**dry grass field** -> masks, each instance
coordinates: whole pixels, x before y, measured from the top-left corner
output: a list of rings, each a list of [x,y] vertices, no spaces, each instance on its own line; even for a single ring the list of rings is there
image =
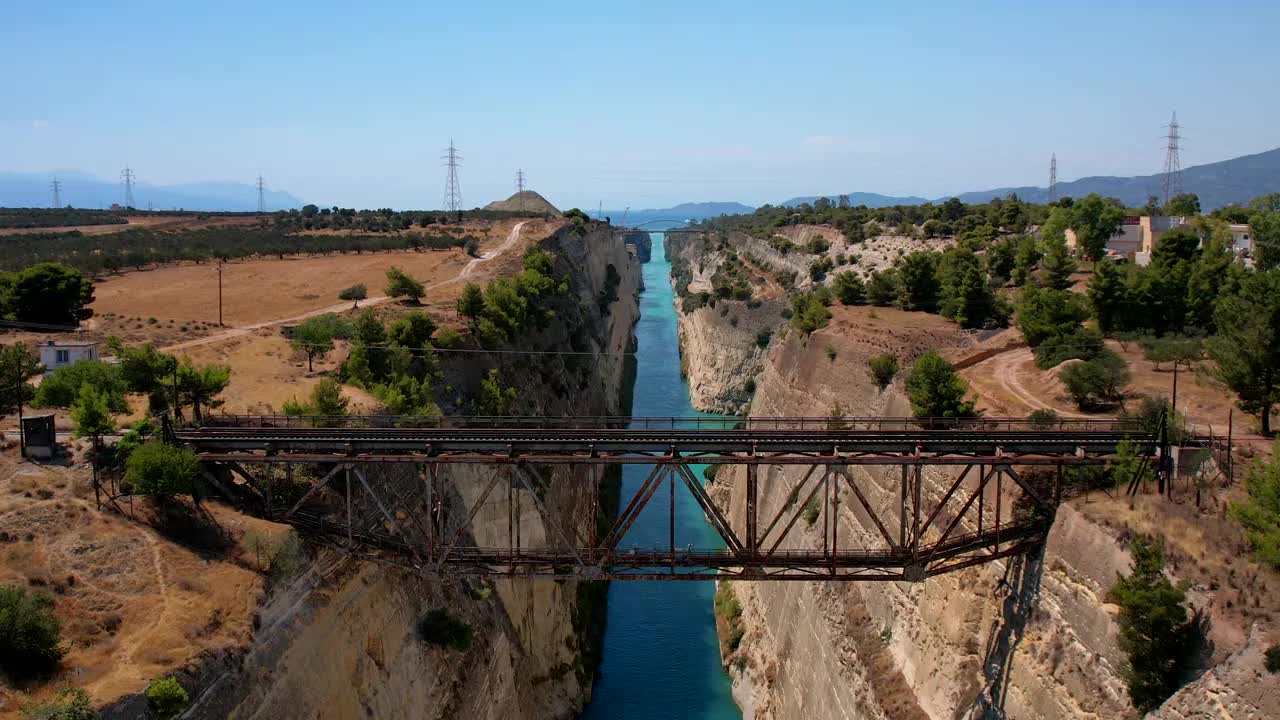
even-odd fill
[[[248,530],[262,536],[279,536],[285,529],[207,504],[229,545],[216,553],[192,548],[170,539],[147,523],[96,509],[89,470],[81,457],[69,465],[18,463],[15,448],[0,453],[0,583],[51,593],[55,601],[67,653],[59,676],[30,690],[0,687],[0,719],[18,718],[22,704],[48,699],[67,684],[84,688],[98,705],[144,689],[148,682],[193,660],[202,652],[239,646],[249,640],[254,615],[264,590],[258,555],[243,543]],[[141,501],[134,506],[135,517],[144,522],[152,513]]]
[[[45,228],[0,228],[0,235],[15,235],[70,232],[77,231],[85,235],[101,235],[139,229],[173,231],[191,230],[217,226],[222,227],[231,226],[254,225],[263,220],[255,216],[215,217],[201,219],[195,216],[180,216],[146,215],[144,216],[129,216],[126,223],[100,225],[72,226]]]

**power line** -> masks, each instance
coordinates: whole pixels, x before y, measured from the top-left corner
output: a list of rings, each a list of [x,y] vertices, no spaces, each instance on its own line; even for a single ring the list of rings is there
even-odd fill
[[[133,208],[135,205],[133,190],[136,174],[127,166],[121,173],[121,181],[125,188],[124,205],[125,208]]]
[[[443,205],[447,211],[456,213],[462,211],[462,198],[456,170],[462,158],[451,139],[443,157],[447,171],[447,179]]]
[[[55,176],[51,181],[49,185],[52,192],[52,200],[51,207],[56,209],[62,207],[60,193],[62,184]]]
[[[1048,202],[1051,204],[1057,200],[1057,170],[1056,153],[1051,154],[1050,172],[1048,194]]]
[[[1171,197],[1182,192],[1182,173],[1180,163],[1180,154],[1179,141],[1183,139],[1179,132],[1180,127],[1177,120],[1176,111],[1174,111],[1170,122],[1167,127],[1166,146],[1166,156],[1163,177],[1163,188],[1165,205],[1169,203]]]
[[[265,193],[265,182],[262,176],[260,174],[257,178],[256,189],[257,187],[257,202],[258,200],[257,211],[260,215],[266,213]]]

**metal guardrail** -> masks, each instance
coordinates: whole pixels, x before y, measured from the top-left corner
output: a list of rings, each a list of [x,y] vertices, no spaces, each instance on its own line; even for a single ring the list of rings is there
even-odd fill
[[[207,417],[186,427],[205,429],[233,428],[252,429],[329,428],[374,429],[378,428],[552,430],[626,429],[635,430],[782,431],[858,431],[881,432],[927,430],[954,430],[974,432],[1097,432],[1142,434],[1146,431],[1138,420],[1104,418],[1037,420],[1014,418],[825,417],[821,416],[775,417],[745,416],[691,417],[667,416],[587,416],[565,417],[521,416],[441,416],[437,417],[378,415],[325,416],[254,415],[225,415]]]

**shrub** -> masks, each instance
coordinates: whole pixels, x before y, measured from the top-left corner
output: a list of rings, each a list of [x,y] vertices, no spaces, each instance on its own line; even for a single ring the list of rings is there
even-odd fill
[[[1028,416],[1028,420],[1032,428],[1039,430],[1051,429],[1057,422],[1059,418],[1058,414],[1052,409],[1036,409]]]
[[[470,647],[475,632],[470,624],[456,619],[444,608],[437,608],[428,612],[426,616],[420,621],[418,629],[420,638],[425,642],[432,645],[464,651]]]
[[[351,301],[358,307],[358,302],[367,298],[367,286],[364,284],[356,284],[340,291],[338,295],[339,299]]]
[[[717,585],[714,600],[714,613],[724,622],[727,633],[725,640],[728,651],[733,652],[737,650],[745,633],[741,620],[742,612],[742,607],[729,581],[719,581]]]
[[[30,705],[23,707],[22,714],[24,720],[96,720],[98,715],[92,706],[89,695],[81,688],[67,687],[60,691],[57,701],[35,705]]]
[[[111,411],[117,413],[125,413],[129,411],[125,396],[127,389],[118,367],[99,360],[86,360],[77,362],[57,370],[45,376],[36,392],[34,403],[37,407],[69,408],[76,400],[83,385],[89,384],[105,395]]]
[[[125,483],[132,493],[167,498],[177,494],[190,494],[195,479],[199,473],[199,460],[191,450],[153,440],[145,443],[131,453],[126,464]]]
[[[1251,466],[1245,481],[1247,497],[1243,502],[1232,503],[1231,514],[1244,527],[1253,550],[1258,560],[1280,570],[1280,454],[1274,454],[1267,462],[1260,458]]]
[[[1188,619],[1184,590],[1173,585],[1164,574],[1164,546],[1161,540],[1138,535],[1129,543],[1134,565],[1131,574],[1119,578],[1111,590],[1111,599],[1120,607],[1119,624],[1119,644],[1128,656],[1129,665],[1125,673],[1131,700],[1138,710],[1145,713],[1157,707],[1177,690],[1194,648],[1195,622]]]
[[[50,672],[57,668],[63,656],[60,646],[60,623],[54,612],[54,604],[51,597],[42,593],[28,593],[25,589],[14,586],[0,586],[0,668],[14,678],[25,678]]]
[[[882,391],[892,383],[899,370],[898,360],[894,354],[884,353],[872,357],[869,362],[869,371],[878,388]]]
[[[852,270],[839,273],[835,276],[832,286],[834,293],[843,305],[857,305],[866,302],[866,290],[863,282],[858,274]]]
[[[800,294],[793,299],[790,321],[792,326],[804,333],[811,333],[826,326],[831,316],[830,312],[815,293]]]
[[[1280,673],[1280,645],[1273,645],[1265,651],[1265,667],[1271,674]]]
[[[1111,402],[1121,399],[1123,387],[1129,382],[1130,374],[1125,359],[1113,352],[1105,349],[1097,358],[1074,364],[1062,370],[1060,377],[1076,405],[1083,410],[1103,407]]]
[[[386,273],[388,284],[385,290],[386,294],[391,297],[406,297],[411,300],[418,301],[425,293],[424,285],[393,265]]]
[[[820,516],[821,510],[821,504],[816,496],[807,502],[803,509],[803,518],[807,527],[812,527],[816,522]]]
[[[185,708],[189,701],[187,693],[173,677],[152,680],[145,693],[150,716],[159,720],[172,720]]]
[[[772,330],[762,330],[756,334],[756,346],[762,349],[767,348],[771,341],[772,335]]]
[[[1035,362],[1040,369],[1050,369],[1070,359],[1092,360],[1100,356],[1104,350],[1103,338],[1094,331],[1075,325],[1064,329],[1062,333],[1052,337],[1034,348]]]
[[[449,350],[453,350],[460,349],[464,344],[464,339],[461,333],[454,329],[445,327],[436,334],[433,345],[438,348]]]

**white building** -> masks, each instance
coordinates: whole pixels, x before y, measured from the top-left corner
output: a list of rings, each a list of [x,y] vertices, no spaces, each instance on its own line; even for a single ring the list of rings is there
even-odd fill
[[[47,371],[51,372],[79,361],[99,359],[97,350],[99,343],[95,342],[59,342],[51,340],[44,345],[40,346],[40,359]]]
[[[1253,252],[1253,243],[1251,238],[1250,227],[1248,224],[1238,224],[1234,223],[1229,226],[1232,237],[1232,249],[1235,254],[1246,256],[1252,256]]]

